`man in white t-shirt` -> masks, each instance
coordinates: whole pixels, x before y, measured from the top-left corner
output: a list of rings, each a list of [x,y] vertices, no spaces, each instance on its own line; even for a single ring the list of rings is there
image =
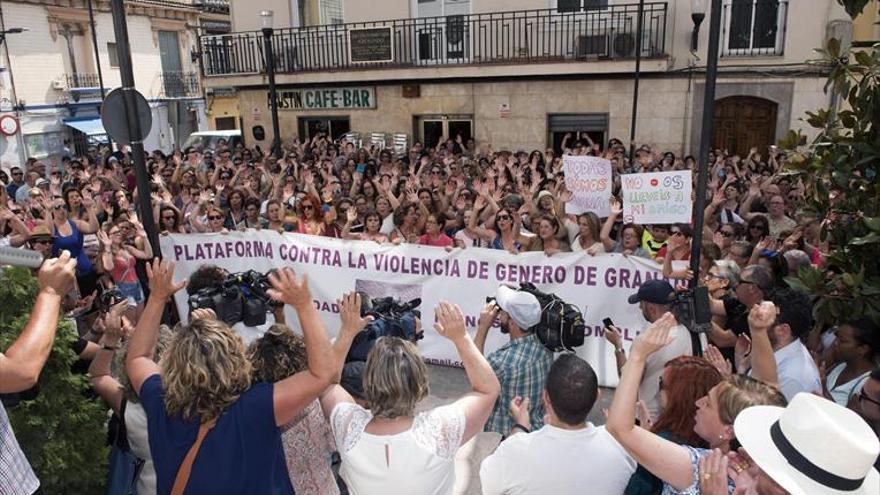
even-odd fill
[[[531,433],[528,400],[517,396],[511,403],[510,411],[515,423],[507,439],[500,444],[497,450],[481,462],[480,475],[483,495],[510,494],[562,495],[586,493],[609,494],[622,493],[636,468],[635,462],[604,428],[585,421],[599,394],[596,374],[587,362],[573,354],[563,354],[553,364],[548,375],[545,389],[541,398],[547,413],[545,426]]]

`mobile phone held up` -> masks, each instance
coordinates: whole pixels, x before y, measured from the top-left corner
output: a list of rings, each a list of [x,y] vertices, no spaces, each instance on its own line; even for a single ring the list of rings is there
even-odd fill
[[[607,329],[608,329],[614,326],[614,324],[611,318],[607,317],[603,319],[603,326]]]

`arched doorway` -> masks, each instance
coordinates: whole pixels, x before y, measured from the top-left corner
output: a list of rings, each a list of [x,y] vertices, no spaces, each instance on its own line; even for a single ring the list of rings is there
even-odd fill
[[[761,98],[746,96],[731,96],[716,101],[714,115],[713,147],[717,149],[726,149],[732,154],[736,154],[742,157],[746,157],[751,147],[757,147],[762,154],[766,156],[766,147],[776,142],[777,103]]]

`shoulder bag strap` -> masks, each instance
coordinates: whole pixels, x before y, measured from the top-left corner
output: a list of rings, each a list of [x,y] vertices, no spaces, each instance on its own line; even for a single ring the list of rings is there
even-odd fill
[[[209,422],[201,424],[195,441],[188,452],[177,472],[173,486],[171,491],[171,495],[183,495],[186,486],[190,477],[193,464],[202,443],[206,435],[216,425],[216,419]]]

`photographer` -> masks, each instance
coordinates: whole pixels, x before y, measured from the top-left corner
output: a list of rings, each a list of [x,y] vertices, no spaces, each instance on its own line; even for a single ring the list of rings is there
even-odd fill
[[[484,348],[489,329],[497,319],[502,333],[509,335],[510,341],[486,357],[502,385],[501,393],[485,426],[485,431],[494,431],[506,436],[514,425],[506,409],[515,396],[528,399],[531,406],[529,411],[530,425],[522,425],[535,430],[543,426],[544,409],[541,397],[549,370],[553,362],[553,355],[538,339],[530,329],[540,322],[542,309],[538,299],[532,294],[501,285],[498,289],[494,301],[487,304],[481,313],[475,338],[476,347],[485,355]]]
[[[0,352],[0,393],[13,393],[25,390],[35,385],[51,350],[57,326],[62,297],[72,289],[75,283],[76,260],[72,259],[69,252],[63,251],[58,258],[45,261],[37,275],[40,289],[31,312],[31,317],[20,335],[5,353]],[[39,483],[17,442],[2,403],[0,403],[0,486],[0,493],[32,493],[37,490]]]

